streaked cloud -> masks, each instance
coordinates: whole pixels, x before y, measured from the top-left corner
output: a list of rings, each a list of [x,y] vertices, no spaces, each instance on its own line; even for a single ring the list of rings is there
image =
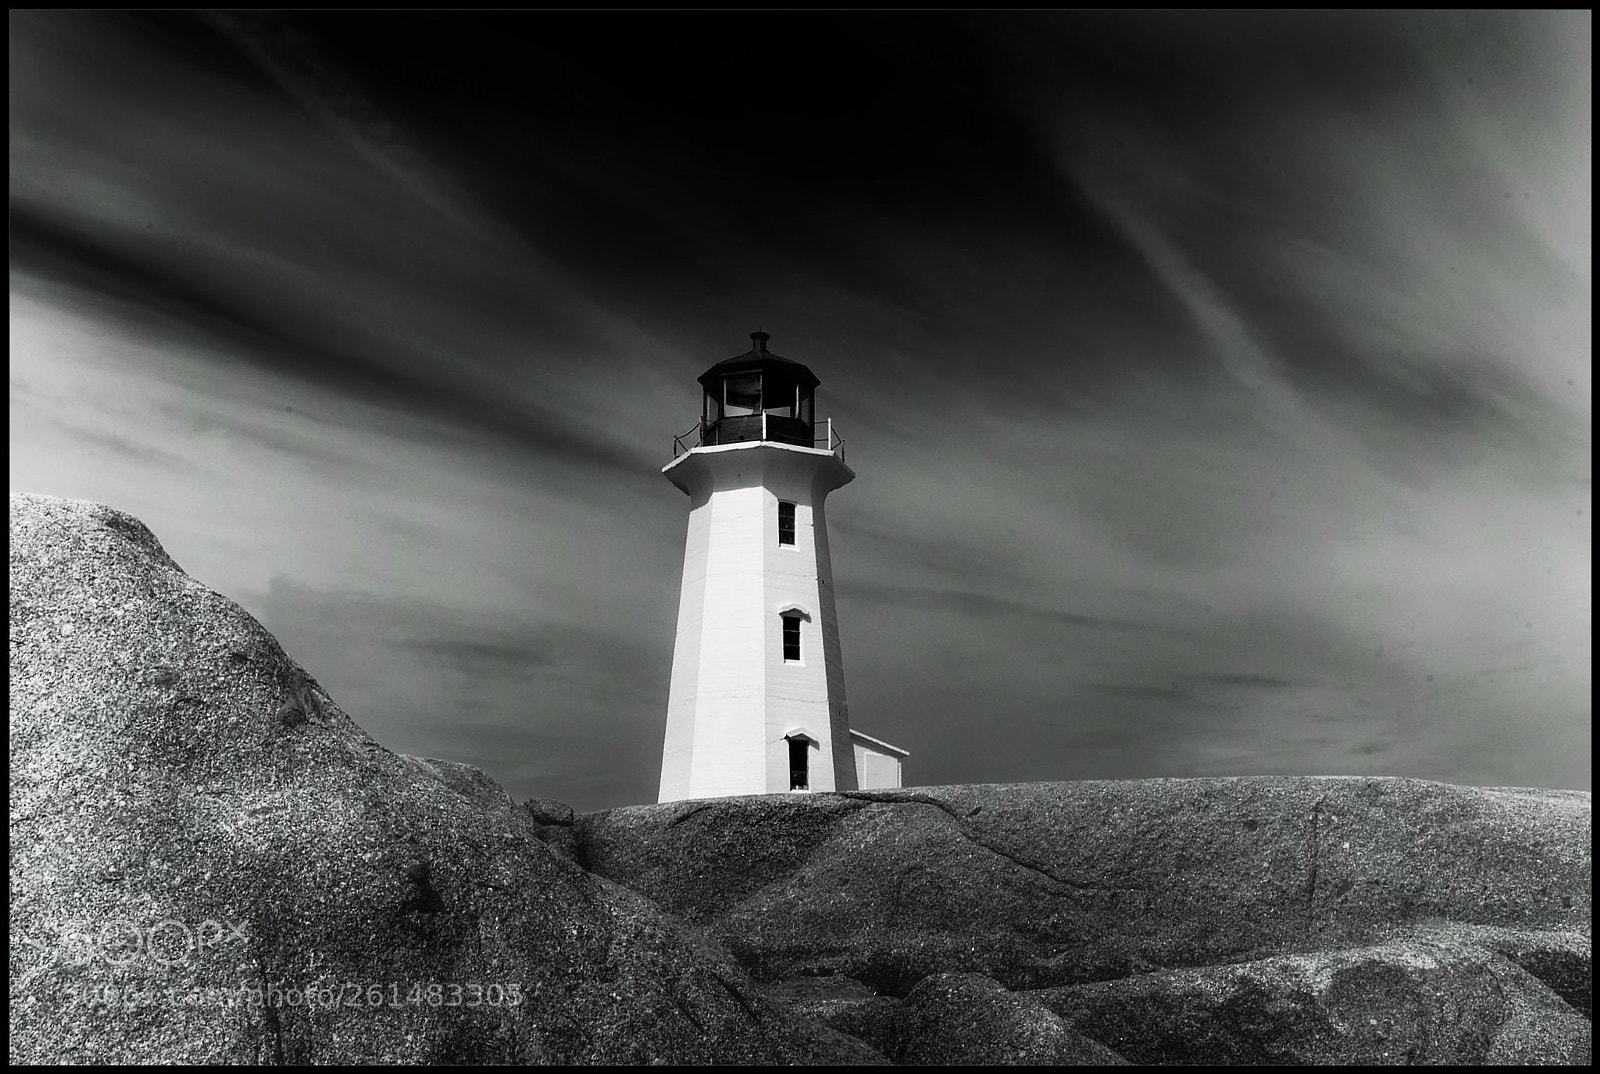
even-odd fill
[[[21,12],[12,21],[11,487],[105,500],[143,517],[187,570],[245,604],[387,745],[477,763],[512,787],[595,808],[654,796],[687,505],[655,472],[699,409],[695,376],[764,327],[777,352],[811,364],[859,479],[828,501],[851,711],[861,729],[911,748],[913,782],[1261,772],[1383,772],[1502,784],[1589,786],[1591,603],[1590,24],[1588,13],[947,13],[916,20],[775,13],[436,15]],[[704,29],[716,18],[762,47],[730,57]]]

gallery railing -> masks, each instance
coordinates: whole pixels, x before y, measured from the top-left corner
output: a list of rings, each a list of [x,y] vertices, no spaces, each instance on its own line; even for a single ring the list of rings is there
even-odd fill
[[[843,461],[843,440],[835,432],[830,418],[812,423],[763,412],[759,414],[729,416],[715,421],[698,423],[673,439],[673,459],[697,447],[746,442],[766,441],[828,450]]]

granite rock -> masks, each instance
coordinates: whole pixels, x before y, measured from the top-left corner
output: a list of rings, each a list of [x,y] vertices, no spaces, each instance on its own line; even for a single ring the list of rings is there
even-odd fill
[[[240,607],[185,575],[137,519],[97,504],[14,494],[10,508],[10,1054],[12,1063],[882,1062],[861,1042],[772,1006],[723,952],[643,898],[586,872],[538,839],[535,820],[488,777],[464,765],[397,756],[377,743]]]
[[[577,816],[559,801],[513,802],[492,778],[462,763],[397,756],[364,734],[325,689],[241,608],[185,575],[138,520],[95,503],[11,497],[11,1061],[322,1063],[1167,1063],[1588,1062],[1591,1048],[1591,803],[1589,794],[1370,778],[1239,778],[949,787],[678,802]]]
[[[911,991],[896,1014],[897,1047],[886,1054],[897,1062],[910,1065],[1124,1065],[1128,1062],[1102,1043],[1085,1036],[1028,993],[1013,993],[985,976],[969,974],[936,974],[923,979]]]
[[[1468,933],[1434,928],[1373,946],[1278,957],[1249,963],[1143,974],[1114,981],[1024,993],[1078,1030],[1110,1045],[1134,1063],[1145,1065],[1449,1064],[1589,1065],[1591,1050],[1591,1022],[1537,978]]]
[[[971,786],[735,798],[622,808],[578,817],[580,851],[588,869],[634,889],[713,935],[760,981],[830,973],[857,978],[885,995],[904,996],[922,977],[941,972],[978,972],[1014,990],[1086,983],[1170,968],[1196,967],[1362,945],[1404,927],[1438,921],[1590,935],[1591,809],[1588,793],[1464,787],[1412,779],[1245,777]]]

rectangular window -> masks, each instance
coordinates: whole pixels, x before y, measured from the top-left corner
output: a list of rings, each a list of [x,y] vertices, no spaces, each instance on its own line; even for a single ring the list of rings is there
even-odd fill
[[[800,618],[796,616],[786,616],[782,618],[783,628],[783,652],[785,661],[797,661],[801,660],[800,637]]]
[[[789,739],[791,782],[791,790],[807,790],[809,786],[808,772],[809,752],[809,743],[805,738]]]
[[[778,544],[783,545],[795,545],[795,512],[796,504],[789,502],[778,502]]]

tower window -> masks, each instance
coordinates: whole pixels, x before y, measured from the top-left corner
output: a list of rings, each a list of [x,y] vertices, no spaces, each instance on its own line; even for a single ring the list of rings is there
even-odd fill
[[[783,545],[795,545],[796,516],[795,512],[796,504],[789,502],[778,502],[778,544]]]
[[[782,616],[783,654],[785,661],[797,661],[801,660],[800,635],[800,617],[793,615]]]
[[[809,741],[801,736],[787,740],[789,745],[791,790],[809,790]]]

